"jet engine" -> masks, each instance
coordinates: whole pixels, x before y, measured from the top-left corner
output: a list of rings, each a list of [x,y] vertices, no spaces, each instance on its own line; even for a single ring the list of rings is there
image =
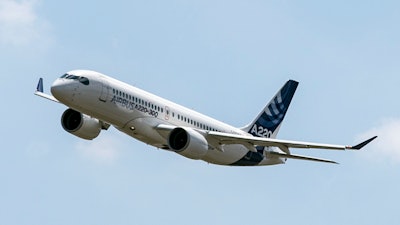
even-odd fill
[[[208,143],[204,136],[198,132],[190,128],[185,128],[180,127],[173,129],[170,133],[168,140],[168,144],[170,149],[186,157],[193,159],[202,159],[205,154],[207,153],[208,149]]]
[[[97,137],[99,134],[102,128],[102,123],[97,119],[81,113],[72,109],[67,109],[63,114],[61,120],[62,125],[64,129],[65,130],[70,133],[74,135],[84,139],[91,140]]]

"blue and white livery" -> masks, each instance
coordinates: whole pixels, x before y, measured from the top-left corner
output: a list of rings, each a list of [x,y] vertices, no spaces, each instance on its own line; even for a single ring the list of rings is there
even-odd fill
[[[191,159],[201,160],[218,165],[245,166],[251,166],[272,165],[285,163],[288,158],[322,162],[335,163],[335,161],[292,154],[289,148],[312,148],[338,150],[359,150],[377,137],[375,136],[355,146],[335,145],[275,139],[298,85],[296,81],[290,80],[284,85],[254,120],[245,127],[237,128],[192,110],[100,73],[87,70],[75,70],[66,73],[54,81],[51,87],[51,95],[43,92],[43,78],[39,79],[35,94],[41,97],[64,104],[68,107],[61,117],[62,127],[68,132],[78,137],[89,140],[96,138],[102,130],[107,130],[111,125],[120,131],[138,140],[158,148],[174,152]]]

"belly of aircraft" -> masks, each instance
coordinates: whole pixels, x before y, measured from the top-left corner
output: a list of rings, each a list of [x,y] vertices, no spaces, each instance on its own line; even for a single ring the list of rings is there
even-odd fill
[[[235,144],[233,145],[227,145],[223,146],[223,151],[215,149],[211,150],[209,150],[202,160],[203,160],[210,163],[222,165],[230,165],[235,162],[239,160],[243,157],[245,156],[248,151],[243,145]]]

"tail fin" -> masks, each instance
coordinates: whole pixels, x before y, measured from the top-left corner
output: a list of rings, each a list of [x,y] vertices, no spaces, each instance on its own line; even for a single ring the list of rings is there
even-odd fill
[[[241,130],[248,132],[254,136],[271,138],[275,138],[279,130],[281,124],[289,107],[291,101],[298,86],[298,82],[293,80],[286,81],[286,83],[266,106],[257,117],[254,121]]]

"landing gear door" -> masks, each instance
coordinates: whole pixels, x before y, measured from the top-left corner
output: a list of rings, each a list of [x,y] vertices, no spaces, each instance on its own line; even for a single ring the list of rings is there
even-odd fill
[[[100,101],[105,102],[108,100],[109,91],[110,87],[108,84],[108,83],[105,79],[101,79],[100,81],[101,91],[99,99]]]

